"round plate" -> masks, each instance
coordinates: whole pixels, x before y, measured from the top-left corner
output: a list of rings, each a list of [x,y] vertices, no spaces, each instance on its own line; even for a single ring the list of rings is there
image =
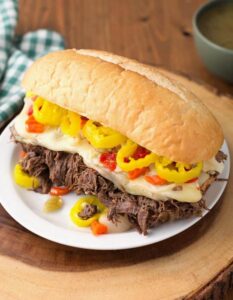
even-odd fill
[[[2,205],[9,214],[20,224],[32,232],[46,239],[62,244],[80,248],[100,250],[113,250],[134,248],[151,244],[164,240],[177,234],[185,230],[197,222],[209,212],[205,210],[202,217],[193,217],[185,220],[181,220],[161,225],[151,230],[147,236],[140,235],[136,230],[131,230],[127,232],[121,233],[108,234],[96,237],[88,230],[82,230],[74,225],[70,220],[69,215],[69,211],[79,197],[73,193],[63,197],[64,201],[63,208],[57,212],[47,214],[42,211],[44,202],[48,199],[48,195],[43,195],[22,189],[14,184],[12,177],[12,171],[18,159],[19,147],[14,142],[10,142],[10,132],[9,127],[12,125],[9,125],[2,134],[0,138],[0,147],[1,151],[0,162],[0,180],[1,184],[0,195],[0,200]],[[205,196],[207,207],[211,209],[216,204],[223,192],[226,186],[226,181],[218,181],[210,187]],[[230,166],[228,146],[225,141],[222,149],[228,156],[223,173],[221,174],[221,178],[228,178]]]

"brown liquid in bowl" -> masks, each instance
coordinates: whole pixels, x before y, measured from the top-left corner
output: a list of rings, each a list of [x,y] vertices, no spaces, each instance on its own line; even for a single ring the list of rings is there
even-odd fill
[[[210,8],[206,11],[201,14],[198,22],[198,26],[203,35],[208,39],[218,45],[229,49],[233,49],[233,0],[232,3],[220,3],[216,6]]]

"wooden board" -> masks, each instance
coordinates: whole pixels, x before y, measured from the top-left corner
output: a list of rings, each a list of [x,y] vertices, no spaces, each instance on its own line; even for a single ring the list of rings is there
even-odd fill
[[[231,174],[229,184],[219,204],[200,222],[188,230],[172,238],[157,244],[137,249],[118,251],[93,251],[77,249],[56,244],[36,236],[19,225],[1,208],[0,213],[0,299],[7,299],[61,299],[144,299],[209,299],[222,299],[226,291],[233,286],[233,187],[232,182],[233,164],[231,164]],[[233,153],[233,100],[226,96],[221,96],[202,85],[180,76],[164,71],[168,75],[174,78],[178,78],[204,101],[216,116],[222,125],[232,155]]]

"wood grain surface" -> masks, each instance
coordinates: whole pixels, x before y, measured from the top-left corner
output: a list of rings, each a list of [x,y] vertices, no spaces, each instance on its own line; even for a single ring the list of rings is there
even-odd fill
[[[131,299],[175,299],[180,298],[191,299],[233,299],[233,292],[224,298],[224,294],[233,284],[232,265],[233,261],[232,184],[230,184],[221,202],[206,218],[189,230],[171,239],[152,246],[132,250],[108,252],[91,251],[76,249],[52,243],[32,234],[16,223],[4,210],[0,207],[0,299],[37,299],[41,297],[61,299]],[[196,53],[192,37],[191,18],[195,10],[204,1],[194,0],[163,0],[159,1],[129,0],[20,0],[20,13],[17,33],[21,34],[39,28],[49,28],[59,31],[66,38],[66,47],[103,49],[143,61],[153,65],[161,65],[168,69],[187,74],[192,78],[200,78],[222,93],[233,93],[233,87],[208,73],[203,66]],[[232,152],[233,146],[233,132],[232,128],[233,112],[233,102],[231,97],[220,96],[191,81],[181,78],[183,82],[200,95],[217,116],[222,124]]]
[[[101,49],[114,52],[118,54],[137,59],[143,62],[150,64],[162,65],[168,69],[184,73],[202,79],[223,92],[233,93],[233,86],[224,82],[212,75],[205,69],[196,52],[194,45],[192,33],[192,17],[196,9],[206,1],[200,0],[35,0],[20,0],[20,9],[19,22],[17,33],[23,33],[40,28],[50,28],[62,33],[65,38],[67,47]]]

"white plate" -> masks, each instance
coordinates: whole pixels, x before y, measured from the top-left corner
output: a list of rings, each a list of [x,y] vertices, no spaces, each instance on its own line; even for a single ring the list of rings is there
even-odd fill
[[[46,214],[42,212],[43,203],[48,199],[48,195],[42,195],[22,189],[15,185],[12,176],[12,171],[18,159],[19,147],[10,141],[10,134],[9,125],[2,134],[0,138],[0,147],[1,151],[0,160],[0,180],[1,184],[0,195],[0,200],[2,205],[5,209],[16,221],[29,230],[38,235],[47,239],[62,244],[82,248],[100,250],[113,250],[134,248],[151,244],[164,240],[177,234],[185,230],[200,220],[202,217],[195,217],[185,220],[181,220],[161,225],[150,231],[149,235],[145,236],[141,235],[135,230],[122,233],[109,234],[96,237],[89,232],[91,231],[81,230],[72,223],[69,218],[69,211],[78,198],[74,193],[64,196],[64,207],[59,211],[54,213]],[[207,192],[205,196],[208,208],[212,208],[217,203],[226,186],[226,181],[220,181],[213,184]],[[228,178],[230,166],[229,156],[229,152],[226,142],[221,149],[228,155],[224,171],[221,175],[222,178]],[[203,217],[209,211],[204,211]]]

